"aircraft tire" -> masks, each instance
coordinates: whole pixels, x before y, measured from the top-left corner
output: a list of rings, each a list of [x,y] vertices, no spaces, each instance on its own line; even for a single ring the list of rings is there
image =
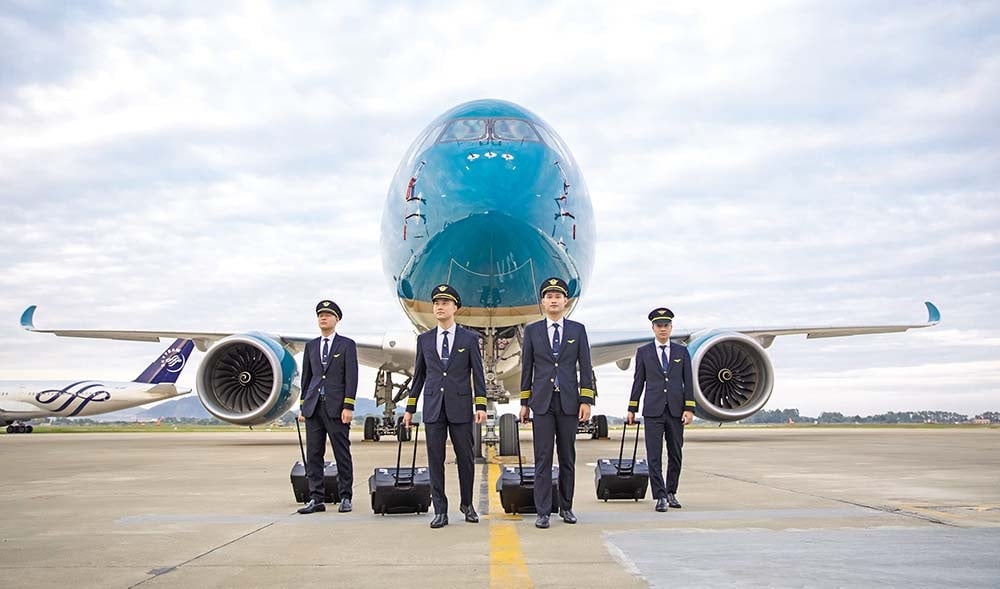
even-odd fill
[[[595,438],[600,439],[609,439],[609,433],[607,416],[602,414],[595,417],[596,427],[596,433]]]
[[[480,459],[484,458],[483,444],[482,443],[483,428],[481,424],[477,424],[473,421],[472,428],[473,426],[474,454],[474,458]]]
[[[512,414],[503,414],[500,419],[500,434],[499,455],[504,456],[512,456],[516,455],[518,446],[518,440],[517,417]]]

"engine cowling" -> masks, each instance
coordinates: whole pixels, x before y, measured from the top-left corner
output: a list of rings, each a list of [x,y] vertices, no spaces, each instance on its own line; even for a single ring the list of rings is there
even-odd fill
[[[692,356],[692,369],[694,376],[694,392],[697,405],[696,414],[703,419],[722,422],[731,422],[746,418],[763,408],[769,399],[773,388],[773,368],[769,357],[762,345],[751,337],[735,332],[710,332],[702,335],[697,334],[687,346]]]
[[[239,425],[253,425],[271,422],[290,410],[299,396],[298,368],[293,355],[271,336],[258,333],[230,335],[216,343],[204,356],[196,376],[197,392],[207,411],[220,420]]]

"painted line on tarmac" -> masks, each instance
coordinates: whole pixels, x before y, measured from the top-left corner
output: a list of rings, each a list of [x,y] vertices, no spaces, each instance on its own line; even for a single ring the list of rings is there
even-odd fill
[[[521,547],[515,523],[521,519],[519,516],[503,516],[504,511],[498,493],[489,493],[489,510],[491,514],[489,522],[490,538],[490,588],[516,587],[527,588],[533,587]],[[488,478],[492,489],[500,475],[500,465],[489,459]],[[490,454],[494,453],[491,447]]]

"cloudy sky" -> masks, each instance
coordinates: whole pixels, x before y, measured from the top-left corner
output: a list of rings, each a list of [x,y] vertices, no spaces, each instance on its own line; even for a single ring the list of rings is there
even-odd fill
[[[535,111],[563,136],[583,169],[598,217],[598,255],[591,286],[575,315],[591,328],[647,328],[645,314],[656,305],[672,307],[678,328],[924,322],[924,299],[937,303],[944,319],[936,328],[901,334],[806,341],[803,336],[779,338],[770,349],[778,378],[769,407],[867,414],[890,410],[939,409],[971,413],[1000,408],[1000,6],[993,2],[781,2],[619,3],[545,2],[280,3],[126,2],[38,3],[13,0],[0,6],[0,378],[134,378],[164,345],[64,339],[22,332],[17,321],[23,308],[36,303],[38,326],[311,333],[315,301],[330,296],[344,307],[343,334],[409,327],[380,269],[379,222],[390,178],[407,146],[429,120],[458,103],[484,97],[508,99]],[[622,415],[631,376],[612,366],[599,369],[600,412]],[[190,367],[180,382],[193,387],[195,371]]]

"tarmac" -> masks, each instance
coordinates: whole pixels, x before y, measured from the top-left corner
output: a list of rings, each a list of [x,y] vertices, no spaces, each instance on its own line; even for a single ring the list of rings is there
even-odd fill
[[[451,525],[435,531],[428,527],[432,514],[379,516],[371,512],[366,480],[374,468],[395,465],[396,443],[361,441],[360,428],[352,434],[355,466],[354,512],[297,515],[288,473],[300,454],[294,430],[227,433],[41,434],[0,436],[0,577],[10,587],[586,587],[940,587],[1000,587],[1000,427],[842,428],[792,426],[783,428],[688,428],[678,497],[684,508],[656,514],[650,495],[641,501],[598,501],[594,487],[594,464],[598,458],[618,456],[620,429],[608,440],[578,439],[575,510],[580,523],[570,526],[554,516],[550,530],[534,529],[534,515],[504,515],[494,486],[499,464],[477,464],[476,499],[483,521],[465,524],[459,511],[456,467],[447,466]],[[422,439],[417,463],[427,464]],[[528,435],[521,451],[531,457]]]

